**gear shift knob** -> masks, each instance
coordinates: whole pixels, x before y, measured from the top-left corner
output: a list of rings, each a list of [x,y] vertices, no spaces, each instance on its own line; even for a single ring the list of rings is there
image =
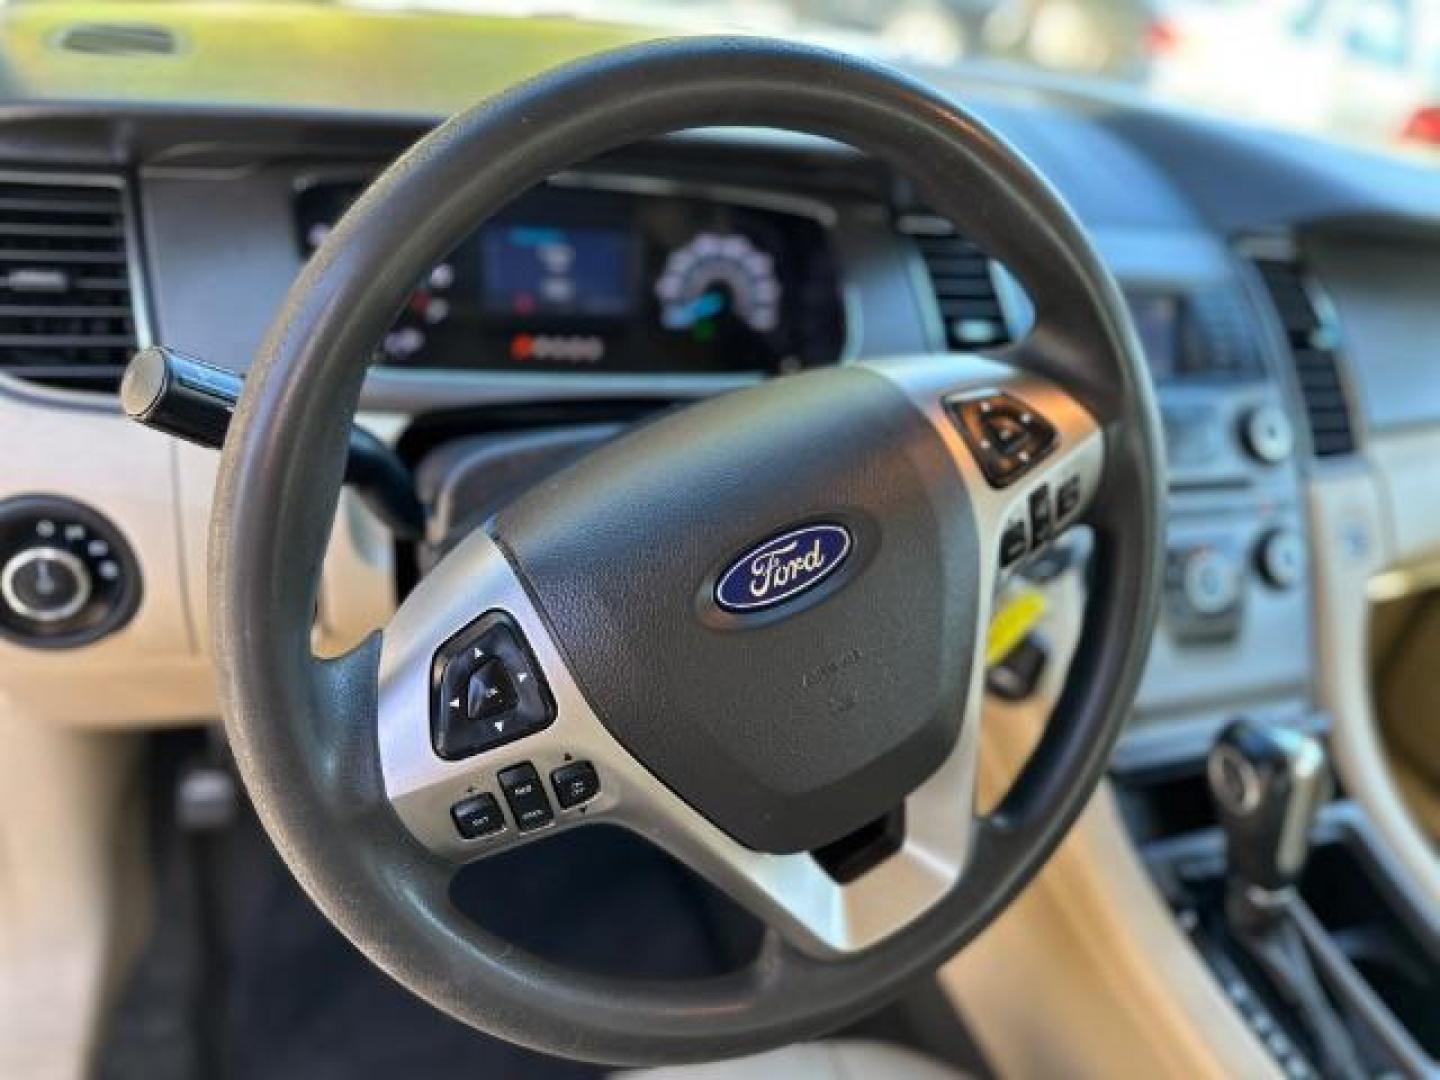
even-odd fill
[[[1242,720],[1231,723],[1220,735],[1207,759],[1207,778],[1226,837],[1229,878],[1233,887],[1255,899],[1287,889],[1297,881],[1309,851],[1311,829],[1319,809],[1330,795],[1331,781],[1324,749],[1316,738],[1292,730],[1262,726]]]

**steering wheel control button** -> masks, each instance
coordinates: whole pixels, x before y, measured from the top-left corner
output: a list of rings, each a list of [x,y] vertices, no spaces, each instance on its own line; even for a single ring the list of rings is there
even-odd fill
[[[533,765],[527,762],[501,771],[498,778],[519,832],[526,832],[546,826],[553,821],[553,813],[538,774]]]
[[[600,781],[595,767],[588,761],[580,761],[565,765],[552,771],[550,777],[556,800],[562,810],[567,810],[578,806],[594,798],[600,791]]]
[[[1056,518],[1062,522],[1071,517],[1078,509],[1081,499],[1081,485],[1079,477],[1071,477],[1061,483],[1056,493]]]
[[[467,689],[465,706],[468,719],[475,721],[491,720],[496,717],[502,717],[513,710],[517,702],[514,686],[502,662],[496,658],[482,662],[470,676]]]
[[[1049,486],[1042,484],[1029,495],[1029,508],[1031,528],[1031,543],[1037,547],[1048,542],[1054,536],[1054,517]]]
[[[53,496],[26,496],[0,502],[0,635],[25,645],[47,648],[71,647],[90,643],[121,627],[133,614],[139,601],[139,570],[132,553],[115,527],[94,511],[79,504]]]
[[[483,793],[457,802],[451,809],[451,816],[461,837],[465,839],[477,839],[497,834],[505,828],[505,821],[498,801],[492,794]]]
[[[432,744],[436,753],[447,760],[459,760],[540,731],[554,721],[554,701],[515,622],[504,612],[489,612],[456,635],[437,652],[432,667]]]
[[[1000,544],[1000,560],[1002,568],[1008,568],[1025,556],[1029,549],[1029,541],[1027,525],[1023,519],[1018,519],[1009,523],[1002,532]]]
[[[950,400],[947,406],[970,450],[990,484],[997,488],[1006,487],[1018,479],[1053,450],[1056,443],[1056,432],[1052,425],[1028,406],[1008,394],[988,393],[982,395]]]

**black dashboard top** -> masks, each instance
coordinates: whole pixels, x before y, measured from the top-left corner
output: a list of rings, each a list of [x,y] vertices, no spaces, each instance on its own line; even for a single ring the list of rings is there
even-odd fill
[[[58,0],[7,8],[0,44],[0,166],[118,173],[138,178],[158,300],[169,324],[186,332],[186,304],[210,300],[189,283],[205,244],[223,225],[213,204],[192,211],[171,205],[202,182],[237,181],[226,193],[252,201],[234,209],[262,216],[293,200],[297,176],[344,163],[373,172],[444,116],[545,67],[594,50],[657,36],[655,29],[559,20],[367,11],[319,5],[114,3],[101,6]],[[915,75],[958,97],[1027,155],[1060,189],[1121,279],[1162,295],[1145,313],[1161,312],[1165,295],[1235,281],[1233,243],[1247,236],[1304,234],[1344,254],[1348,244],[1402,238],[1426,267],[1440,239],[1440,171],[1418,164],[1156,106],[1127,91],[980,66],[914,70]],[[750,207],[744,229],[692,228],[663,236],[653,221],[608,237],[570,225],[570,256],[610,261],[635,279],[606,302],[627,307],[629,318],[552,303],[543,311],[502,315],[499,290],[482,272],[438,321],[493,335],[492,361],[465,362],[507,377],[514,353],[542,339],[551,352],[594,355],[594,320],[612,320],[598,387],[611,378],[614,392],[674,393],[647,356],[654,344],[680,345],[674,322],[695,321],[718,303],[727,310],[700,334],[727,335],[724,350],[691,339],[688,370],[731,379],[834,359],[857,313],[867,334],[917,312],[836,312],[824,244],[799,244],[806,222]],[[887,202],[896,180],[842,146],[776,131],[687,132],[626,153],[624,162],[673,176],[703,176],[744,146],[744,186],[757,190],[799,189],[844,203]],[[783,297],[774,318],[750,299],[748,321],[736,292],[659,295],[667,261],[700,235],[756,246],[756,230],[789,236],[768,252],[774,270],[750,281]],[[256,250],[258,239],[231,254],[235,274],[256,289],[253,315],[262,326],[302,253]],[[1440,402],[1418,406],[1404,397],[1405,380],[1380,364],[1361,387],[1372,425],[1414,421],[1415,411],[1440,416]],[[380,373],[391,405],[433,400],[441,384],[423,390],[425,379],[460,363],[413,356],[418,370]],[[88,51],[70,47],[76,32],[102,36],[115,27],[146,27],[144,49]],[[225,360],[243,366],[254,332],[209,329],[207,340]],[[1356,360],[1384,336],[1362,317]],[[883,227],[850,222],[842,246]],[[476,237],[473,265],[481,265],[496,235]],[[425,347],[443,354],[444,330],[430,329]],[[837,252],[853,266],[871,267],[865,251]],[[1421,295],[1425,285],[1397,272],[1390,280]],[[530,303],[510,284],[505,304]],[[696,204],[693,225],[716,207]],[[343,42],[343,48],[316,48],[315,41]]]

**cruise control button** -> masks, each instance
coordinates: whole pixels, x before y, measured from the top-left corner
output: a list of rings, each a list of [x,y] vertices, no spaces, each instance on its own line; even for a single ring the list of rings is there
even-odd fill
[[[565,765],[552,771],[550,775],[551,784],[557,801],[562,809],[570,809],[595,797],[600,792],[600,781],[595,768],[589,761],[581,761]]]
[[[1002,534],[1000,546],[1000,561],[1002,568],[1007,568],[1024,556],[1028,550],[1028,535],[1026,523],[1022,520],[1016,520],[1007,525]]]
[[[1058,518],[1063,520],[1073,514],[1080,504],[1080,481],[1078,477],[1070,477],[1061,484],[1056,493],[1056,514]]]
[[[450,812],[461,838],[472,839],[495,834],[504,829],[505,823],[498,801],[490,793],[483,793],[455,803]]]
[[[528,762],[502,770],[499,774],[498,779],[518,828],[521,832],[533,830],[548,824],[553,820],[553,813],[535,767]]]
[[[1054,521],[1049,486],[1042,483],[1029,497],[1029,504],[1032,544],[1038,546],[1047,542],[1052,538],[1054,530]]]

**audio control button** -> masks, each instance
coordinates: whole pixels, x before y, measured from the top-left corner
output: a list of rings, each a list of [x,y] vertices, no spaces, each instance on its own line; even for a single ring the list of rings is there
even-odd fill
[[[1177,640],[1184,642],[1219,642],[1231,640],[1238,634],[1245,592],[1245,555],[1225,538],[1172,549],[1167,562],[1165,604],[1168,627]]]
[[[1239,594],[1239,570],[1228,557],[1212,549],[1201,548],[1192,553],[1185,559],[1181,579],[1182,592],[1190,606],[1198,615],[1211,616],[1222,614],[1233,606]]]
[[[1240,428],[1241,441],[1245,448],[1254,459],[1264,464],[1271,465],[1279,464],[1289,458],[1293,452],[1294,438],[1293,428],[1287,415],[1277,404],[1263,404],[1248,410],[1242,417]]]

